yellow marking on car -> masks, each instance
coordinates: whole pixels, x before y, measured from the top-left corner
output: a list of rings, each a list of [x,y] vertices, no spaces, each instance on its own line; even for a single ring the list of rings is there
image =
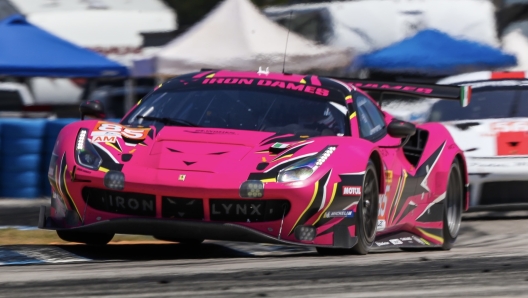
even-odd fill
[[[354,118],[355,116],[356,118],[356,112],[353,112],[350,116],[349,118],[350,120]]]
[[[72,204],[73,204],[75,209],[78,214],[80,219],[82,219],[81,213],[79,211],[72,197],[69,192],[66,181],[66,179],[65,175],[67,171],[67,164],[64,170],[63,175],[64,187],[68,196],[71,200]]]
[[[352,97],[353,96],[349,95],[345,97],[345,100],[352,99]]]
[[[300,80],[301,85],[302,84],[306,84],[306,81],[304,79],[304,78]]]
[[[393,176],[393,172],[392,170],[388,170],[386,171],[385,172],[385,181],[387,184],[391,184],[392,182]]]
[[[105,144],[115,149],[120,152],[122,152],[120,148],[116,147],[116,146],[109,142],[105,142]]]
[[[399,190],[398,196],[396,201],[394,205],[395,208],[394,209],[391,218],[392,222],[394,220],[396,215],[397,207],[402,196],[404,189],[407,176],[408,176],[406,171],[404,169],[403,171],[403,177],[401,187]]]
[[[401,178],[403,177],[399,177],[395,192],[394,193],[394,197],[392,201],[390,207],[389,205],[389,209],[387,213],[387,220],[390,220],[390,215],[392,212],[393,207],[399,193],[401,186]]]
[[[137,105],[141,105],[140,104],[142,100],[141,98],[137,103]]]
[[[264,182],[276,182],[276,178],[269,178],[265,179],[262,179],[259,181]]]
[[[321,218],[325,213],[331,205],[335,197],[337,189],[338,183],[334,183],[333,190],[330,200],[326,207],[323,210],[317,219],[312,225],[313,226],[320,221]]]
[[[134,149],[130,150],[129,153],[132,153],[136,151],[135,147]]]
[[[291,234],[304,214],[309,210],[313,203],[316,197],[319,185],[319,181],[317,181],[314,186],[314,190],[313,195],[310,202],[306,208],[301,214],[298,218],[290,231],[288,235],[292,235]]]
[[[443,244],[444,243],[444,239],[443,238],[433,234],[429,233],[424,230],[420,228],[417,228],[418,230],[426,236],[433,239],[438,241],[439,242]]]
[[[207,75],[206,78],[213,78],[215,74],[216,73],[214,73]]]
[[[103,167],[99,167],[99,169],[98,170],[106,173],[107,171],[108,173],[109,169]]]
[[[293,156],[293,154],[287,154],[276,158],[271,161],[274,161],[272,162],[277,161],[281,159],[288,158]]]
[[[309,135],[301,135],[300,138],[309,138]]]
[[[266,157],[262,157],[262,162],[267,162],[267,161]]]

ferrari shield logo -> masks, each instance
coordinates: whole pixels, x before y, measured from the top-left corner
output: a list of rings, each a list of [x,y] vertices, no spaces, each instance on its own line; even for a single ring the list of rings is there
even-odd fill
[[[184,181],[186,177],[186,175],[179,175],[179,179],[180,181]]]

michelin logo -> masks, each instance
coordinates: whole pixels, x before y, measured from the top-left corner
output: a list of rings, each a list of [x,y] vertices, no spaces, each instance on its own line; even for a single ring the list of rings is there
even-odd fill
[[[334,218],[339,217],[346,218],[350,218],[354,217],[354,212],[352,211],[343,210],[341,211],[330,211],[325,213],[324,217],[327,218]]]

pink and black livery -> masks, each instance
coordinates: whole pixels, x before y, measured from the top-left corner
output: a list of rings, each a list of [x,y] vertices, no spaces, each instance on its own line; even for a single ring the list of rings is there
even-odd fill
[[[48,174],[53,190],[51,209],[41,208],[39,228],[54,229],[63,240],[93,244],[107,244],[115,233],[152,235],[159,239],[188,243],[199,243],[205,240],[229,240],[315,246],[320,253],[351,252],[365,255],[372,247],[388,246],[450,249],[458,234],[461,214],[467,206],[467,173],[464,155],[443,125],[431,123],[418,126],[395,119],[381,109],[363,90],[376,90],[457,100],[467,103],[470,91],[461,87],[370,82],[294,74],[237,72],[222,70],[210,70],[181,76],[165,82],[134,106],[118,124],[99,119],[78,121],[67,126],[61,131],[54,149]],[[97,110],[89,110],[94,105],[85,105],[81,113],[98,116]]]

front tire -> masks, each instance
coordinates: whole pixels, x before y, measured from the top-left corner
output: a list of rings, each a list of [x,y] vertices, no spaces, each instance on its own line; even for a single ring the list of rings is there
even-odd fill
[[[379,196],[379,185],[377,173],[374,163],[369,161],[365,174],[363,185],[363,194],[357,205],[356,220],[356,237],[358,238],[358,242],[351,250],[352,254],[366,255],[372,246],[375,239],[378,218]]]
[[[111,241],[115,234],[111,233],[112,234],[102,233],[94,233],[78,232],[63,230],[57,230],[57,235],[63,240],[69,242],[74,242],[83,243],[89,245],[95,245],[99,246],[108,244]]]
[[[363,184],[363,188],[362,195],[358,203],[355,215],[356,219],[355,229],[358,240],[357,244],[352,249],[341,249],[325,248],[317,247],[318,254],[327,255],[352,254],[363,255],[367,254],[372,246],[375,239],[378,215],[379,195],[379,183],[376,168],[373,162],[369,160],[365,173]]]

